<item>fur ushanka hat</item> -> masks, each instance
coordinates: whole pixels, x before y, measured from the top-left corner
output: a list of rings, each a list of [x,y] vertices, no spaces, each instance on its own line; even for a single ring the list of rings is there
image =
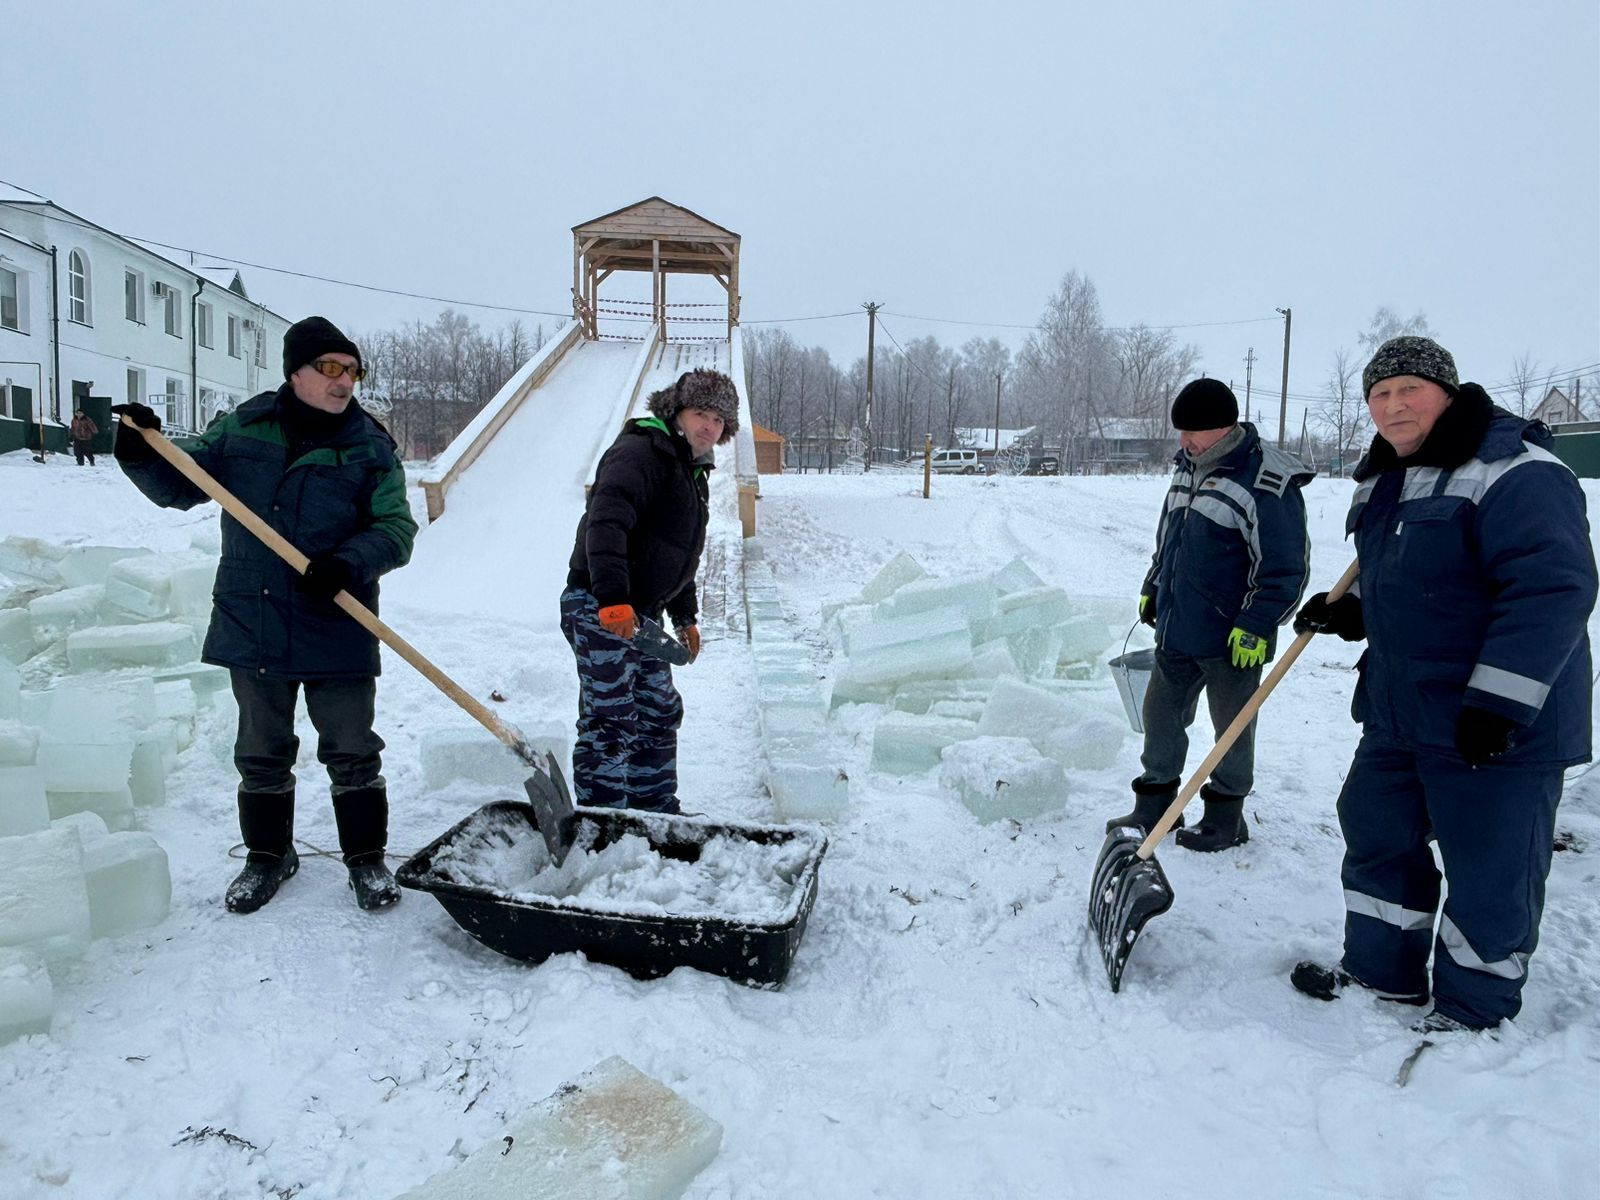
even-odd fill
[[[734,383],[726,374],[707,368],[697,368],[684,374],[671,386],[652,393],[648,401],[648,411],[670,425],[678,413],[686,408],[701,408],[721,416],[724,422],[723,433],[717,444],[726,444],[738,430],[738,398]]]

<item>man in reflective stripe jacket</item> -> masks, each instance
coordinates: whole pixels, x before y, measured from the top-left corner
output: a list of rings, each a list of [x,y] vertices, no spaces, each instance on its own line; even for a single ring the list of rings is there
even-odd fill
[[[1428,956],[1433,951],[1431,1028],[1489,1028],[1519,1012],[1528,959],[1536,945],[1564,768],[1590,758],[1591,675],[1587,620],[1596,598],[1596,568],[1581,488],[1570,470],[1549,451],[1549,430],[1496,407],[1481,386],[1458,383],[1453,357],[1429,338],[1407,336],[1383,344],[1363,374],[1368,403],[1380,435],[1359,465],[1347,529],[1355,538],[1361,572],[1355,595],[1329,605],[1324,594],[1310,600],[1295,625],[1368,640],[1352,710],[1364,731],[1337,807],[1347,846],[1342,872],[1347,908],[1343,963],[1337,972],[1302,963],[1295,985],[1326,999],[1336,985],[1356,981],[1389,998],[1421,1004],[1429,998]],[[1449,894],[1434,932],[1441,887],[1428,840],[1437,838]]]
[[[1171,416],[1182,443],[1157,531],[1156,548],[1140,597],[1140,617],[1155,628],[1157,648],[1143,707],[1145,738],[1133,812],[1107,822],[1107,830],[1129,824],[1148,831],[1176,797],[1200,693],[1204,689],[1215,732],[1225,730],[1259,686],[1263,664],[1273,656],[1277,628],[1291,616],[1302,595],[1308,571],[1309,545],[1301,486],[1313,476],[1297,460],[1263,443],[1254,425],[1238,421],[1237,399],[1224,383],[1204,378],[1187,383],[1174,400]],[[1201,794],[1206,808],[1197,828],[1178,830],[1177,844],[1198,851],[1219,851],[1249,840],[1243,801],[1253,786],[1254,720],[1217,765]]]

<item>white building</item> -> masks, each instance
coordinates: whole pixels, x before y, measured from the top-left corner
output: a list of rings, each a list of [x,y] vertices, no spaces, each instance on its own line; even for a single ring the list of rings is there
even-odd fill
[[[110,447],[110,405],[136,399],[158,410],[166,427],[179,432],[202,430],[214,415],[281,383],[282,337],[290,322],[249,298],[238,272],[230,267],[185,266],[31,193],[0,185],[0,453],[42,441],[50,450],[66,449],[66,427],[75,408],[84,408],[100,427],[105,450]]]

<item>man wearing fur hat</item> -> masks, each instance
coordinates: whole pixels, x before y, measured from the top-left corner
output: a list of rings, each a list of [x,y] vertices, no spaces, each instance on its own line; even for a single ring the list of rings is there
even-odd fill
[[[1352,708],[1363,732],[1337,804],[1346,847],[1341,874],[1346,904],[1343,959],[1337,967],[1301,962],[1290,976],[1297,989],[1326,1001],[1353,982],[1388,1000],[1423,1005],[1431,995],[1435,1009],[1418,1026],[1428,1032],[1487,1029],[1515,1016],[1537,940],[1564,768],[1588,761],[1591,753],[1591,664],[1587,625],[1598,587],[1583,493],[1571,470],[1551,453],[1548,429],[1497,407],[1477,383],[1460,384],[1452,355],[1428,337],[1403,336],[1381,345],[1362,377],[1378,436],[1358,466],[1347,531],[1354,536],[1361,573],[1356,588],[1334,603],[1318,593],[1300,611],[1295,627],[1367,641]],[[1440,914],[1441,877],[1429,841],[1436,841],[1448,888]]]
[[[1132,782],[1136,805],[1130,813],[1107,822],[1106,831],[1129,824],[1148,832],[1177,796],[1200,692],[1205,692],[1215,733],[1224,731],[1258,688],[1263,666],[1274,654],[1277,628],[1291,616],[1303,593],[1310,559],[1302,485],[1313,476],[1299,461],[1264,443],[1253,424],[1239,421],[1236,397],[1221,381],[1202,378],[1186,384],[1174,400],[1170,417],[1181,438],[1174,474],[1158,525],[1155,552],[1140,595],[1139,618],[1156,630],[1155,661],[1143,704],[1145,734],[1141,775]],[[1217,765],[1201,791],[1205,812],[1196,828],[1180,828],[1175,840],[1186,848],[1210,853],[1239,845],[1250,837],[1242,806],[1253,785],[1254,720]]]
[[[639,617],[668,615],[693,658],[700,652],[695,577],[705,539],[709,509],[708,472],[714,467],[713,447],[728,442],[738,429],[738,400],[731,378],[703,367],[683,374],[673,385],[649,396],[649,416],[631,420],[602,458],[577,530],[566,589],[560,598],[560,626],[575,654],[580,687],[577,738],[572,757],[574,799],[582,805],[678,812],[676,743],[684,709],[667,664],[642,654],[632,644]]]
[[[241,777],[237,800],[247,861],[224,898],[230,911],[245,913],[261,908],[299,868],[293,837],[296,756],[295,708],[301,688],[318,738],[318,757],[328,771],[340,845],[357,901],[363,909],[382,909],[398,900],[399,892],[384,862],[388,808],[380,755],[385,745],[373,727],[379,657],[376,639],[333,603],[342,590],[376,612],[379,577],[409,560],[417,527],[406,500],[403,468],[389,433],[352,398],[363,373],[359,348],[325,318],[309,317],[288,328],[284,340],[284,385],[262,393],[212,423],[203,435],[178,442],[212,476],[311,559],[302,576],[230,515],[222,515],[222,544],[203,661],[229,668],[240,715],[233,759]],[[149,499],[163,507],[188,509],[207,500],[205,493],[156,455],[141,435],[119,422],[113,451],[124,472]],[[142,428],[160,429],[160,420],[148,406],[132,401],[113,408]]]

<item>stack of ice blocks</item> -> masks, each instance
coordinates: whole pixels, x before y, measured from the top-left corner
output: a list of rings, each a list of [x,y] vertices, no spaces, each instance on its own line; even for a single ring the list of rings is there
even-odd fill
[[[982,820],[1018,819],[1063,806],[1068,796],[1064,769],[1101,769],[1114,763],[1121,749],[1124,730],[1117,695],[1101,661],[1115,639],[1097,598],[1076,599],[1046,583],[1020,558],[996,572],[932,578],[912,557],[902,552],[865,586],[856,602],[825,609],[824,616],[839,651],[830,707],[871,703],[887,710],[874,725],[871,768],[903,777],[940,768],[939,780]]]

